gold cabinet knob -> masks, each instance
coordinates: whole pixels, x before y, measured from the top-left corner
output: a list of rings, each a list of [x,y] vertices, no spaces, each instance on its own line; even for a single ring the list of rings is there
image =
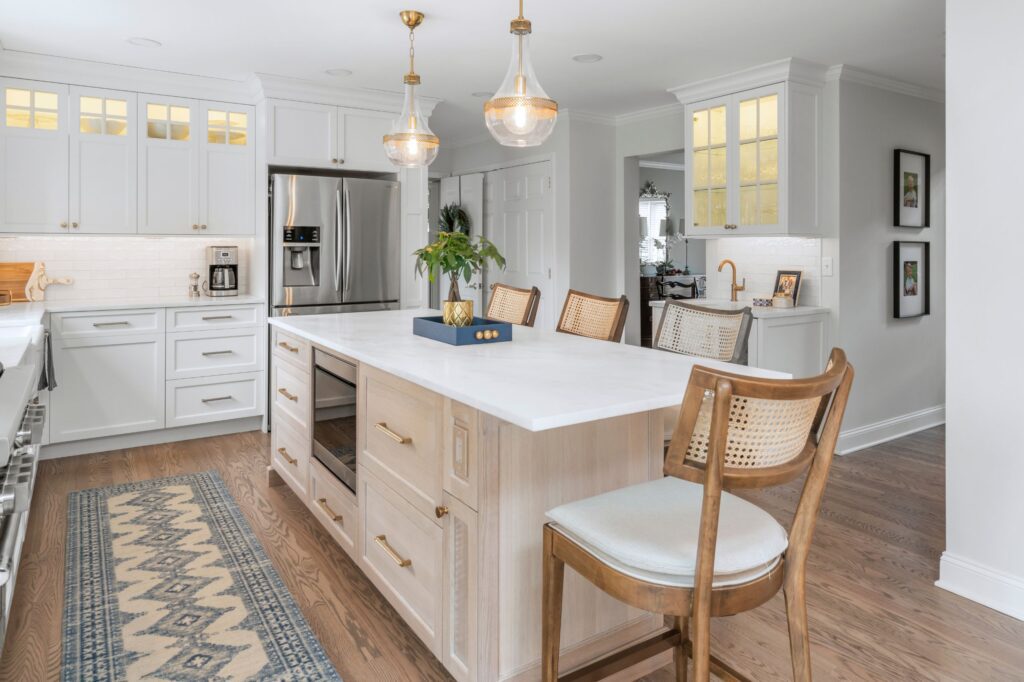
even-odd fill
[[[72,222],[72,228],[73,228],[77,229],[79,226],[78,222]]]
[[[336,164],[338,163],[338,159],[336,158],[332,158],[331,161],[332,163]]]
[[[193,224],[192,227],[193,230],[197,230],[199,229],[199,225],[197,224]]]
[[[438,519],[442,518],[449,513],[449,507],[442,505],[435,508],[435,514]]]
[[[62,221],[60,224],[61,229],[62,228],[66,228],[68,227],[68,223],[66,221]]]
[[[201,230],[205,230],[207,229],[207,225],[205,224],[201,224],[200,227]]]

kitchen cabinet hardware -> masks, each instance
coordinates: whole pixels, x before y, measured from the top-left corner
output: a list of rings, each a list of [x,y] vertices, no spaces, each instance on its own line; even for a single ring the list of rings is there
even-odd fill
[[[277,344],[281,347],[293,353],[299,353],[299,348],[295,346],[292,346],[286,342],[282,341]]]
[[[235,351],[229,350],[220,350],[216,351],[208,351],[202,352],[202,356],[214,356],[231,354]]]
[[[403,558],[391,547],[387,541],[386,536],[382,534],[375,537],[375,543],[383,549],[388,555],[399,567],[404,568],[410,567],[412,564],[412,560]]]
[[[130,326],[130,321],[111,321],[109,322],[94,322],[93,325],[94,327],[99,328],[119,326]]]
[[[77,222],[72,222],[71,224],[72,228],[76,229],[79,227],[79,223]]]
[[[197,230],[199,229],[199,225],[197,224],[193,224],[192,227],[193,230]]]
[[[343,516],[332,511],[327,502],[326,498],[321,497],[317,499],[317,504],[330,519],[332,522],[339,523],[343,523]]]
[[[202,319],[204,321],[213,321],[218,320],[233,319],[233,315],[228,314],[226,315],[219,315],[203,316]]]
[[[60,227],[65,229],[68,227],[68,223],[66,221],[62,221],[60,224]]]
[[[394,441],[399,444],[407,444],[411,443],[411,438],[403,436],[389,429],[385,422],[375,423],[375,428]]]
[[[439,520],[445,516],[449,513],[449,508],[444,505],[440,505],[435,508],[435,515]]]
[[[287,462],[289,464],[294,466],[297,465],[297,460],[289,455],[285,447],[279,447],[278,452]]]
[[[207,229],[207,225],[205,224],[201,224],[200,227],[201,230],[205,230]]]
[[[279,388],[277,391],[287,399],[294,402],[298,402],[298,397],[292,394],[284,388]]]
[[[230,400],[234,397],[229,395],[227,396],[222,396],[210,398],[206,398],[200,399],[204,404],[223,401]]]

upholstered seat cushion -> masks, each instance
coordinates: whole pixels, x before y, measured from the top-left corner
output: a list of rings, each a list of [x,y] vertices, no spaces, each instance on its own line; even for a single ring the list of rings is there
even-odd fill
[[[660,584],[688,587],[693,585],[696,562],[703,492],[701,485],[673,477],[666,477],[606,493],[560,506],[546,513],[555,528],[597,558],[628,575]],[[786,532],[772,516],[758,507],[730,493],[722,492],[716,549],[714,586],[742,584],[768,573],[778,562],[788,543]]]

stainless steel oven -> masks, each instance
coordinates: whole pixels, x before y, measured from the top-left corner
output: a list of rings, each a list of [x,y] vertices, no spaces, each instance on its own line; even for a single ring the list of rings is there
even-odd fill
[[[352,492],[356,492],[356,427],[357,420],[356,397],[356,365],[317,349],[314,353],[314,415],[313,456]]]

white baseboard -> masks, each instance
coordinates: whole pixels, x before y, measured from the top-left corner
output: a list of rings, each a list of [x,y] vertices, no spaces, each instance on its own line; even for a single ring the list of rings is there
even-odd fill
[[[41,448],[40,459],[51,459],[180,441],[258,430],[263,428],[263,416],[257,416],[202,424],[113,436],[63,443],[45,445]]]
[[[940,425],[945,424],[945,405],[939,405],[841,432],[836,449],[837,454],[844,455]]]
[[[949,591],[1020,620],[1024,620],[1024,579],[991,568],[962,557],[947,552],[943,553],[940,562],[940,577],[934,585]]]

